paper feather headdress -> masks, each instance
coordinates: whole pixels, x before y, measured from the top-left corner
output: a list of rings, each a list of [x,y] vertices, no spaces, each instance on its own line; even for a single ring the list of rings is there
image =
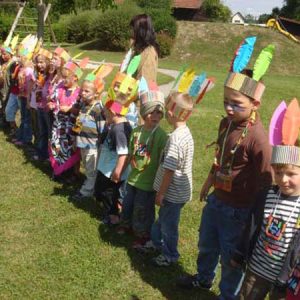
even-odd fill
[[[207,77],[206,73],[204,72],[198,75],[197,76],[193,69],[187,69],[183,68],[180,72],[175,81],[171,90],[169,97],[167,97],[165,105],[166,110],[172,111],[177,117],[180,121],[185,121],[189,118],[192,113],[193,109],[187,109],[186,107],[181,106],[173,101],[170,95],[176,92],[189,95],[193,98],[193,108],[203,99],[204,95],[214,87],[215,82],[215,78]]]
[[[84,79],[86,81],[94,82],[93,83],[94,85],[97,93],[101,93],[104,89],[105,81],[104,83],[104,78],[109,75],[112,71],[113,70],[113,66],[110,64],[102,64],[93,71],[87,75]]]
[[[148,114],[153,112],[157,108],[160,112],[164,112],[164,95],[159,89],[156,83],[154,82],[150,82],[149,85],[144,77],[143,76],[140,80],[139,84],[138,93],[138,97],[140,101],[140,112],[141,116],[144,116]]]
[[[291,164],[295,165],[300,166],[300,149],[298,143],[299,132],[300,126],[300,109],[297,98],[294,98],[287,107],[286,103],[283,101],[281,102],[274,112],[270,123],[269,130],[269,142],[273,147],[271,164]]]
[[[132,77],[136,72],[140,63],[141,59],[141,55],[135,55],[130,61],[127,66],[121,69],[126,69],[126,73],[119,71],[116,75],[112,82],[110,87],[108,90],[108,100],[105,105],[108,108],[112,110],[117,114],[124,115],[128,112],[128,108],[131,102],[133,102],[137,97],[139,81]]]
[[[86,68],[87,65],[89,61],[89,58],[87,57],[83,59],[78,63],[72,60],[68,61],[64,66],[64,68],[70,71],[77,76],[78,80],[79,79],[82,77],[83,73],[83,69]]]
[[[71,61],[71,57],[68,52],[64,49],[60,47],[58,47],[54,50],[54,54],[55,54],[59,57],[63,59],[65,63],[69,61],[70,59]]]
[[[224,84],[226,88],[227,87],[231,88],[240,92],[257,101],[261,101],[262,96],[265,89],[264,84],[260,81],[268,69],[273,57],[275,46],[271,44],[264,48],[259,55],[254,65],[252,78],[242,73],[248,64],[251,58],[256,40],[256,37],[247,37],[240,45],[237,49],[233,58],[229,72],[228,76]]]

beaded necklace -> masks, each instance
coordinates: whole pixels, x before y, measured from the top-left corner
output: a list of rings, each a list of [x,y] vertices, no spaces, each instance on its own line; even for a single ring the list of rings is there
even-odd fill
[[[228,163],[229,170],[231,171],[233,166],[234,158],[236,152],[240,146],[242,142],[247,135],[250,128],[255,122],[256,118],[256,112],[252,111],[248,122],[246,126],[242,132],[236,143],[230,152],[231,158],[230,163]],[[217,144],[215,156],[214,161],[214,166],[218,169],[220,169],[225,166],[223,166],[224,151],[228,136],[232,124],[232,120],[228,126],[226,130],[226,128],[220,133],[220,137],[225,131],[225,136],[222,144],[220,160],[218,164],[218,158],[220,151],[220,146]]]

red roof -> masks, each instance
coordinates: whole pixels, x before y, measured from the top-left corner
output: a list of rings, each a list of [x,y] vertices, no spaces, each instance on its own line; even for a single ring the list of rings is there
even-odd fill
[[[203,2],[203,0],[173,0],[173,7],[178,8],[184,8],[195,9],[199,9],[201,6]]]

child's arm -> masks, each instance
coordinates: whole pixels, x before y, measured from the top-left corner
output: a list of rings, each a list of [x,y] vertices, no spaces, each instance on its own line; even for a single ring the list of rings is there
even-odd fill
[[[115,169],[113,171],[111,176],[111,180],[116,183],[118,183],[120,180],[122,173],[124,169],[127,158],[127,155],[118,155],[118,159],[117,160]]]
[[[171,182],[175,171],[173,170],[168,169],[164,169],[164,174],[162,180],[161,185],[158,192],[157,192],[155,200],[156,205],[161,206],[163,205],[162,202],[166,193]]]
[[[213,186],[214,182],[214,173],[211,171],[208,176],[206,180],[201,189],[200,194],[200,201],[202,201],[206,199],[207,195],[208,194],[211,187]]]

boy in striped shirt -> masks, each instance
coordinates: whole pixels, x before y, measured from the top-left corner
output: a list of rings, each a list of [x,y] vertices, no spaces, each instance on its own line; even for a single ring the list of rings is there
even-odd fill
[[[181,209],[192,197],[192,165],[194,149],[194,142],[190,131],[186,124],[186,115],[189,115],[193,109],[193,100],[191,96],[177,92],[173,92],[168,98],[166,102],[166,117],[169,124],[173,126],[173,131],[170,135],[165,147],[160,165],[157,172],[154,183],[154,189],[156,193],[155,203],[160,207],[158,220],[152,225],[151,238],[155,247],[161,250],[161,254],[152,260],[153,264],[157,266],[168,266],[176,262],[179,258],[179,253],[177,248],[178,242],[178,229]],[[176,112],[184,110],[188,114],[177,114]],[[170,108],[175,106],[179,108],[174,110]]]
[[[273,147],[271,163],[274,171],[274,177],[276,185],[271,187],[260,194],[253,209],[249,223],[242,236],[240,245],[237,248],[232,260],[232,265],[239,268],[246,259],[247,267],[246,276],[238,299],[245,300],[243,299],[259,300],[264,299],[269,292],[270,299],[282,300],[286,299],[286,286],[288,279],[288,275],[295,265],[299,249],[299,239],[295,243],[295,237],[300,228],[300,148],[294,145],[298,137],[299,128],[297,128],[294,140],[290,128],[295,126],[285,126],[292,120],[291,115],[295,112],[299,115],[299,109],[295,109],[294,105],[298,106],[294,100],[285,112],[283,119],[282,141],[277,138],[272,138],[272,134],[278,135],[280,128],[280,122],[276,124],[274,132],[270,126],[271,143],[276,142]],[[297,284],[294,287],[296,292]]]

